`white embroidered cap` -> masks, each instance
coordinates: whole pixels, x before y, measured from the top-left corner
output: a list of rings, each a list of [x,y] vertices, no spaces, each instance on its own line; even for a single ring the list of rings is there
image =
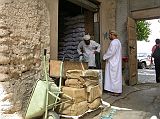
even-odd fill
[[[84,35],[83,39],[86,40],[90,40],[91,36],[89,35]]]
[[[110,30],[109,33],[111,33],[115,35],[116,36],[118,36],[118,33],[114,30]]]

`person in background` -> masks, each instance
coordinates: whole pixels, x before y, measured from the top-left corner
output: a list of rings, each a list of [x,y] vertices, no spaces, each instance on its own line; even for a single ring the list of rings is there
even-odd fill
[[[92,40],[91,41],[91,36],[89,35],[84,35],[83,39],[79,44],[77,50],[80,57],[79,60],[81,61],[88,62],[88,68],[91,69],[95,69],[96,67],[95,58],[95,54],[100,52],[100,44],[99,44],[96,42]]]
[[[119,96],[122,92],[122,49],[121,44],[118,38],[118,33],[117,35],[116,31],[112,30],[109,33],[109,38],[111,41],[107,51],[106,52],[103,57],[103,60],[106,60],[105,72],[104,89],[105,92],[108,92],[115,96]]]
[[[155,69],[156,77],[156,82],[159,83],[160,83],[160,57],[156,58],[154,58]],[[160,39],[156,39],[155,42],[156,43],[152,48],[152,53],[151,57],[152,56],[155,51],[158,46],[160,49]],[[153,63],[153,61],[152,57],[151,58],[151,62]]]

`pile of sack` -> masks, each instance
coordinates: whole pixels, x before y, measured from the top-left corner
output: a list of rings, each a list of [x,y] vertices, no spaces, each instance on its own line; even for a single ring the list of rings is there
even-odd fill
[[[75,16],[71,16],[73,17],[69,16],[68,17],[64,16],[60,17],[63,18],[62,22],[60,22],[60,30],[61,28],[59,35],[58,47],[59,45],[58,50],[58,59],[60,60],[64,59],[63,58],[65,54],[65,60],[74,61],[78,61],[79,59],[79,55],[77,51],[77,47],[79,43],[79,42],[83,40],[83,36],[85,35],[85,26],[84,15],[79,15]]]
[[[73,116],[77,116],[82,115],[87,111],[90,109],[91,110],[97,109],[101,104],[102,91],[100,86],[99,83],[99,75],[97,71],[89,70],[69,70],[66,72],[66,76],[67,78],[65,82],[65,86],[62,86],[62,90],[63,94],[61,95],[61,99],[64,100],[66,100],[68,96],[69,97],[73,100],[63,101],[57,108],[57,112],[62,115]]]

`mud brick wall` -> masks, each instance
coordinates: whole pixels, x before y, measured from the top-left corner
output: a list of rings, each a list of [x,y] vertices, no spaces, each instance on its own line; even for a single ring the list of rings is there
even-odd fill
[[[43,48],[47,48],[49,54],[49,44],[50,40],[49,35],[49,14],[47,9],[43,0],[2,0],[0,3],[0,111],[0,115],[7,114],[12,114],[16,112],[22,112],[19,114],[23,114],[26,106],[26,103],[28,99],[32,89],[31,89],[36,80],[42,77],[43,73],[42,72],[43,67],[42,63],[43,55]]]

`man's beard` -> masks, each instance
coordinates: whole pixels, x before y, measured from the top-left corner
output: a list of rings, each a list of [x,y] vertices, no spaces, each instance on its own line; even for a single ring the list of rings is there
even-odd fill
[[[110,38],[108,39],[112,40],[114,39]]]
[[[86,45],[89,45],[91,43],[87,42]]]
[[[85,41],[85,44],[88,45],[90,44],[90,41]]]

